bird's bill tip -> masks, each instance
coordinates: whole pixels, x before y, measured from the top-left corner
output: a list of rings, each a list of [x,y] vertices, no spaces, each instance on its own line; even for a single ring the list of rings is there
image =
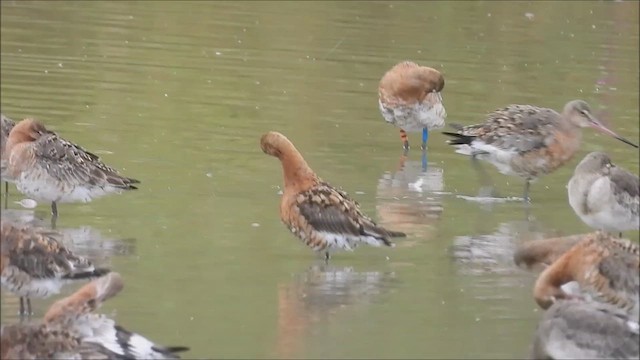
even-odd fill
[[[602,124],[597,120],[592,122],[592,127],[600,131],[613,137],[618,140],[636,148],[638,148],[638,145],[633,143],[619,135]]]

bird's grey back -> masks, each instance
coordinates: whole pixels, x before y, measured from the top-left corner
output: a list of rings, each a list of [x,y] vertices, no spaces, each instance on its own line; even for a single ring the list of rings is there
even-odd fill
[[[608,304],[594,302],[561,300],[548,309],[541,320],[536,331],[530,355],[532,359],[591,358],[638,359],[640,350],[640,337],[637,327],[637,319],[630,318],[626,313]]]

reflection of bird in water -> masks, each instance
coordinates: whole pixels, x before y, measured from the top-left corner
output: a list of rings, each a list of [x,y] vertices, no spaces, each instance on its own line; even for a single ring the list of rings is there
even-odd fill
[[[378,216],[382,225],[422,238],[429,238],[434,230],[434,224],[440,220],[443,211],[442,198],[444,186],[443,177],[443,169],[435,166],[426,166],[426,156],[424,150],[422,163],[415,161],[406,161],[406,156],[401,156],[398,167],[395,173],[385,172],[378,182],[376,198]],[[409,243],[405,240],[402,244]]]
[[[21,225],[39,227],[43,227],[47,225],[41,216],[38,216],[34,210],[12,209],[3,209],[1,215],[2,220]]]
[[[391,272],[384,273],[375,271],[367,272],[357,272],[351,266],[343,268],[323,265],[313,266],[306,271],[296,276],[291,283],[281,284],[278,288],[278,334],[276,354],[280,358],[291,358],[299,356],[299,351],[311,325],[320,321],[328,321],[340,310],[350,306],[358,306],[370,303],[396,286],[395,273]]]
[[[135,253],[135,248],[134,239],[116,239],[105,236],[101,231],[89,226],[82,226],[77,228],[58,228],[53,231],[57,234],[56,237],[62,244],[73,249],[78,254],[93,260],[108,261],[109,257],[130,255]],[[2,211],[2,220],[10,222],[15,225],[38,227],[43,227],[47,226],[46,222],[32,210],[7,209]]]
[[[513,257],[519,242],[524,238],[531,239],[539,239],[545,236],[542,232],[532,231],[531,223],[524,221],[513,221],[500,224],[496,232],[492,234],[482,235],[470,235],[458,236],[454,239],[454,243],[451,248],[453,258],[457,263],[464,264],[460,268],[463,273],[482,274],[487,272],[502,273],[508,273],[514,270],[512,265]]]
[[[545,312],[536,330],[530,354],[530,359],[638,359],[640,355],[640,338],[637,319],[630,318],[628,314],[609,304],[574,300],[560,300]]]
[[[89,226],[82,226],[77,228],[62,228],[56,230],[62,235],[61,240],[64,244],[73,248],[76,252],[93,260],[99,259],[103,262],[114,256],[125,256],[135,254],[135,248],[134,239],[115,239],[106,237],[103,233],[96,229]]]
[[[4,197],[5,195],[4,206],[6,210],[8,206],[8,183],[12,180],[5,176],[5,165],[6,158],[5,145],[8,138],[10,132],[15,125],[15,122],[7,117],[3,114],[0,114],[0,179],[5,182],[5,186]]]

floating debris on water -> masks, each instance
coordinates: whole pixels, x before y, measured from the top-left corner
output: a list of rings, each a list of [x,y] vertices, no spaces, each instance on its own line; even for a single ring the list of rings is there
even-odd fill
[[[37,207],[38,203],[35,200],[26,198],[28,199],[23,199],[19,201],[15,201],[14,203],[18,204],[27,209],[32,209],[36,207]]]

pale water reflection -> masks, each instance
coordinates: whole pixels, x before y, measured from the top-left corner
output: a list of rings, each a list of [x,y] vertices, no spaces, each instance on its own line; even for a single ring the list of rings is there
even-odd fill
[[[460,273],[480,275],[487,273],[511,273],[515,271],[513,259],[516,250],[521,243],[528,241],[546,238],[551,235],[546,231],[542,231],[543,228],[538,222],[523,220],[519,221],[512,221],[499,224],[492,234],[479,234],[456,236],[451,247],[451,253],[455,262],[460,263],[459,269]]]
[[[421,161],[411,161],[404,155],[400,157],[396,170],[392,172],[385,172],[378,182],[376,194],[376,209],[380,224],[388,228],[407,233],[412,237],[430,239],[434,237],[439,222],[443,212],[442,198],[444,191],[443,169],[434,165],[429,165],[426,152],[422,151]],[[399,245],[404,246],[411,244],[411,240],[402,240]]]
[[[380,302],[384,301],[384,294],[396,289],[400,283],[396,280],[395,272],[363,271],[356,271],[352,266],[344,267],[324,265],[314,265],[305,271],[294,276],[290,282],[278,285],[278,334],[275,355],[281,358],[298,358],[304,355],[305,342],[308,337],[312,337],[315,333],[329,331],[332,323],[344,321],[348,314],[355,311],[376,301]]]

